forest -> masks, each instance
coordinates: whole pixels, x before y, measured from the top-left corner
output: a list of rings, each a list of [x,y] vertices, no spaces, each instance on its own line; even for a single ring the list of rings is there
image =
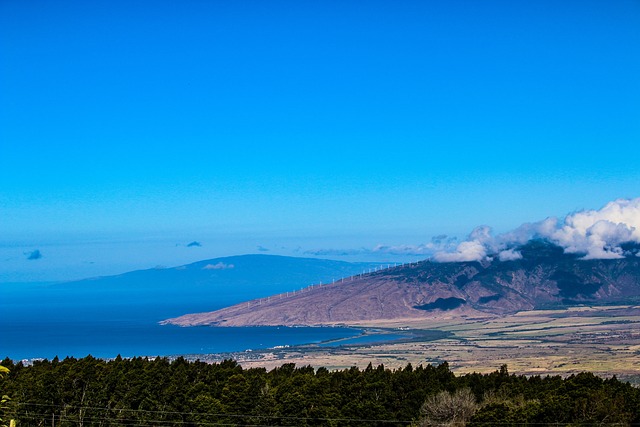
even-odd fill
[[[89,356],[79,359],[72,358],[35,361],[29,366],[6,359],[0,364],[8,369],[0,380],[0,394],[8,396],[2,405],[0,426],[15,420],[17,426],[132,426],[342,426],[584,426],[607,425],[640,426],[640,389],[613,377],[605,379],[589,373],[581,373],[563,378],[559,376],[526,376],[509,373],[505,364],[489,374],[454,375],[447,363],[390,370],[382,365],[332,371],[322,368],[285,364],[270,371],[260,368],[243,369],[236,361],[228,360],[214,364],[180,358],[118,358],[108,361]]]

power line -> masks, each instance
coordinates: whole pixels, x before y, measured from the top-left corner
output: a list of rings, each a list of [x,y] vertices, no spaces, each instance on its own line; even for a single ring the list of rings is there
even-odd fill
[[[385,423],[408,424],[416,421],[380,419],[348,418],[304,417],[269,415],[260,415],[196,412],[166,411],[120,408],[46,404],[40,403],[18,402],[17,406],[33,406],[51,408],[65,411],[70,409],[152,414],[156,415],[199,416],[198,420],[143,419],[93,414],[84,415],[61,413],[54,416],[56,422],[78,422],[81,418],[83,422],[126,422],[128,426],[137,427],[146,427],[150,425],[159,426],[172,426],[196,423],[201,426],[216,425],[228,426],[259,427],[267,426],[267,424],[239,424],[235,422],[228,424],[218,421],[214,423],[202,420],[207,417],[245,419],[263,419],[297,421],[349,422],[368,423]],[[554,426],[567,425],[567,422],[500,422],[492,421],[491,425],[532,426]],[[33,412],[18,413],[17,420],[43,420],[50,417],[53,413]],[[580,426],[626,426],[626,423],[587,422],[581,421]],[[481,421],[476,423],[467,421],[466,425],[470,427],[477,425],[484,425],[487,423]],[[449,426],[449,422],[440,424],[430,424],[437,426]]]
[[[19,402],[18,406],[29,406],[27,405],[42,407],[55,408],[61,410],[66,410],[70,409],[121,412],[156,414],[178,415],[182,416],[187,415],[240,418],[261,418],[290,420],[303,421],[330,421],[353,422],[400,423],[409,423],[412,421],[402,420],[362,419],[360,418],[336,418],[314,417],[300,417],[272,415],[257,415],[230,413],[185,412],[177,411],[164,411],[139,409],[119,408],[98,407],[86,406],[61,405],[37,403]],[[48,416],[52,414],[39,414]]]

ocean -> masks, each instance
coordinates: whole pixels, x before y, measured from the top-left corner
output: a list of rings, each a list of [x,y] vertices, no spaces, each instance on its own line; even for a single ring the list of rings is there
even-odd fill
[[[8,357],[14,360],[45,358],[83,357],[89,355],[100,358],[147,356],[168,356],[198,354],[236,352],[313,343],[325,343],[330,340],[361,336],[361,331],[349,328],[317,327],[192,327],[184,328],[170,325],[162,326],[157,323],[161,320],[186,313],[209,311],[239,302],[238,296],[214,302],[159,298],[148,295],[128,298],[117,295],[111,296],[98,292],[86,292],[80,295],[76,292],[43,284],[0,284],[0,358]]]

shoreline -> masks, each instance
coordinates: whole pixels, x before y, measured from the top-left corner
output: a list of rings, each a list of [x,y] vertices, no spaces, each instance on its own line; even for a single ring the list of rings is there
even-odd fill
[[[331,370],[382,365],[394,369],[405,367],[409,363],[414,366],[447,362],[454,373],[492,372],[505,363],[511,371],[527,375],[570,375],[586,371],[605,377],[615,375],[640,385],[640,305],[601,306],[575,307],[568,309],[522,311],[513,315],[490,319],[450,318],[388,321],[381,325],[362,324],[342,325],[325,325],[326,329],[338,327],[360,331],[356,334],[297,345],[282,344],[269,347],[240,351],[218,352],[193,352],[160,356],[174,359],[181,357],[213,363],[232,358],[246,369],[256,367],[272,369],[289,362],[301,366],[324,367]],[[218,327],[228,331],[234,327]]]
[[[192,355],[186,357],[211,362],[232,358],[245,368],[257,367],[271,369],[286,363],[332,369],[345,369],[354,366],[364,368],[370,363],[396,369],[404,367],[409,363],[414,366],[447,362],[454,373],[491,372],[505,364],[514,372],[526,375],[558,375],[565,376],[582,372],[589,372],[606,377],[617,376],[640,386],[640,306],[594,306],[577,307],[567,310],[530,310],[495,319],[464,319],[415,322],[408,328],[351,325],[347,326],[380,335],[401,332],[411,338],[382,342],[329,346],[309,344],[280,349],[267,349],[258,351]],[[429,330],[447,334],[439,337],[429,336]]]

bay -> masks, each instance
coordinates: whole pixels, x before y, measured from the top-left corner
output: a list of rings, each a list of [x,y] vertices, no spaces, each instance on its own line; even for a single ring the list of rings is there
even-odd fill
[[[236,303],[246,296],[237,296],[215,300],[199,300],[175,298],[158,298],[153,295],[124,297],[121,293],[111,295],[99,292],[89,292],[79,296],[77,292],[44,285],[33,284],[29,286],[2,286],[0,297],[0,358],[8,357],[14,360],[45,358],[83,357],[87,355],[102,358],[145,356],[166,356],[236,352],[323,342],[361,335],[359,330],[347,328],[327,327],[183,327],[157,324],[160,320],[186,313],[212,310]]]
[[[167,356],[237,352],[272,348],[278,346],[290,346],[313,343],[319,343],[334,339],[351,337],[360,334],[357,330],[345,328],[313,327],[195,327],[183,328],[169,325],[165,326],[141,322],[121,321],[107,321],[77,322],[50,322],[45,324],[29,322],[13,323],[11,327],[1,326],[2,341],[0,352],[1,356],[17,360],[40,358],[67,357],[83,357],[90,354],[95,357],[103,358],[145,356]]]

